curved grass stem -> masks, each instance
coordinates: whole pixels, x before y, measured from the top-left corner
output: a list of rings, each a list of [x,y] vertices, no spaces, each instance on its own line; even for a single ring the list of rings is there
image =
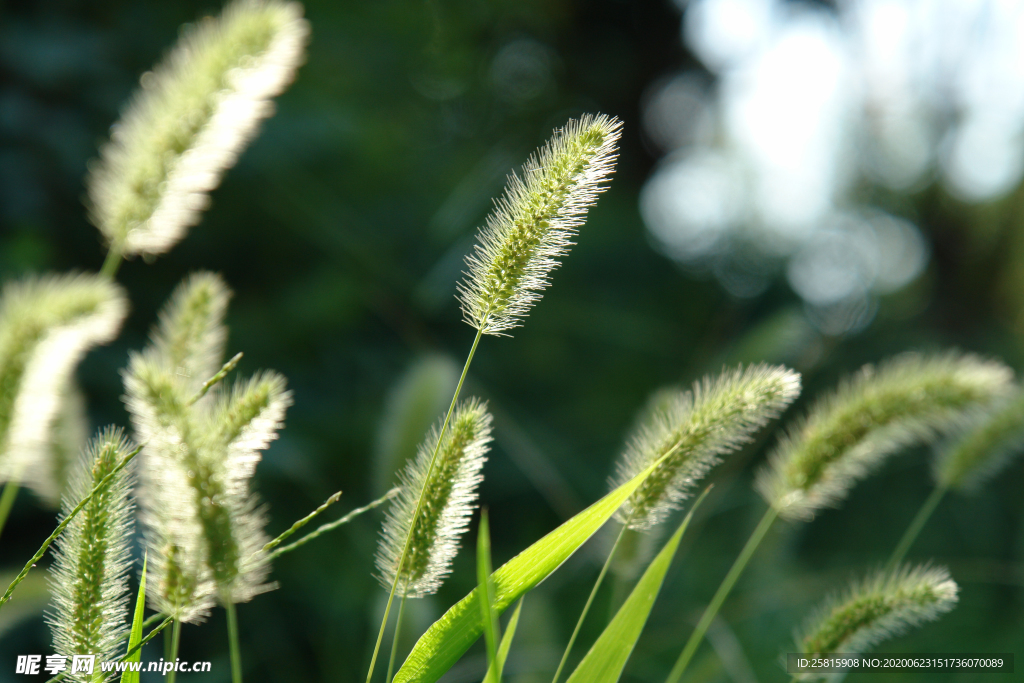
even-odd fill
[[[759,545],[778,516],[778,512],[775,507],[770,506],[753,532],[713,597],[667,678],[665,683],[678,683],[682,675],[703,639],[704,635]]]
[[[610,551],[580,615],[554,675],[551,683],[557,683],[561,673],[567,661],[583,622],[601,585],[633,517],[632,515],[622,527]]]
[[[113,247],[111,247],[108,252],[101,269],[100,274],[112,280],[114,280],[123,259],[121,252]]]
[[[180,641],[181,621],[178,619],[174,619],[172,629],[170,645],[170,650],[168,654],[165,658],[165,662],[174,662],[177,657]],[[167,675],[167,683],[175,683],[176,675],[176,670],[172,667]]]
[[[396,623],[391,650],[387,675],[385,679],[386,683],[390,683],[392,679],[397,652],[398,643],[400,636],[403,622],[405,603],[406,605],[407,594],[403,594],[400,604],[399,611]]]
[[[423,493],[421,490],[416,508],[409,525],[410,533],[406,540],[392,585],[366,679],[366,683],[371,683],[373,673],[396,590],[409,550],[412,538],[412,532],[416,527],[417,520],[421,512],[423,500]],[[463,369],[452,400],[439,433],[437,442],[434,448],[431,461],[424,478],[424,482],[430,481],[430,477],[436,463],[439,448],[444,436],[475,353],[482,335],[483,324],[477,332]]]
[[[887,569],[892,570],[902,561],[932,514],[947,492],[948,488],[939,484],[932,492],[923,504],[907,529],[886,565]]]

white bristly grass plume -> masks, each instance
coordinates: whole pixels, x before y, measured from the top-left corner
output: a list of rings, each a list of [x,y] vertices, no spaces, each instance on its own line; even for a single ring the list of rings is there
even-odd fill
[[[959,435],[939,448],[934,461],[934,475],[939,486],[972,493],[1010,463],[1012,458],[1024,451],[1024,391],[1017,389],[1012,396],[988,410],[980,411],[971,419],[968,427]]]
[[[687,498],[698,481],[720,460],[720,456],[733,451],[751,440],[756,431],[780,414],[800,393],[800,374],[784,367],[759,364],[724,372],[716,378],[705,377],[689,391],[676,390],[659,392],[649,403],[647,413],[640,421],[616,467],[616,473],[609,483],[613,489],[628,481],[666,454],[671,454],[645,481],[615,515],[618,520],[637,530],[648,529],[660,523]]]
[[[146,444],[141,459],[140,505],[149,555],[151,579],[148,584],[152,608],[186,622],[200,621],[218,599],[223,604],[242,602],[272,587],[264,582],[270,569],[261,550],[266,541],[263,512],[248,487],[263,449],[276,437],[292,399],[282,375],[266,371],[226,392],[216,387],[200,400],[194,400],[205,381],[219,369],[226,332],[222,322],[230,292],[217,275],[202,273],[190,277],[175,291],[145,352],[132,355],[125,377],[126,401],[138,439]]]
[[[74,655],[95,655],[98,662],[117,659],[128,630],[126,619],[129,599],[128,575],[131,564],[134,507],[130,498],[133,462],[113,477],[107,486],[96,493],[55,542],[54,561],[49,578],[54,605],[47,619],[52,632],[55,652],[70,657]],[[133,447],[119,429],[109,428],[104,430],[91,442],[78,461],[63,504],[63,516],[67,515],[79,502],[132,451]],[[100,674],[98,664],[93,674],[70,672],[71,662],[69,658],[67,681],[94,683],[110,678]]]
[[[484,404],[471,398],[458,406],[440,444],[435,465],[427,482],[426,477],[441,426],[440,422],[428,432],[415,457],[399,475],[401,491],[394,499],[385,521],[376,560],[379,581],[389,590],[397,579],[397,594],[409,597],[422,597],[436,592],[450,571],[450,565],[459,548],[459,539],[466,530],[477,499],[477,489],[483,478],[481,472],[491,440],[491,417]],[[414,529],[410,529],[421,491],[425,499]],[[399,567],[407,539],[412,536],[403,567]]]
[[[271,99],[282,92],[293,79],[295,71],[303,60],[308,31],[300,3],[275,0],[238,0],[227,6],[220,18],[205,18],[185,31],[178,45],[158,67],[142,76],[140,88],[101,152],[87,179],[91,219],[103,234],[113,253],[124,255],[154,255],[166,252],[194,225],[209,202],[208,193],[217,186],[224,171],[235,163],[237,156],[257,131],[260,121],[274,113]]]
[[[605,189],[603,183],[614,169],[621,122],[603,115],[587,115],[578,120],[572,120],[556,132],[550,141],[527,161],[520,176],[510,175],[504,195],[480,232],[474,252],[465,259],[469,268],[468,276],[457,288],[465,321],[483,334],[497,335],[518,326],[549,283],[548,276],[569,249],[577,230],[584,222],[588,207],[595,202],[597,194]]]
[[[830,599],[812,615],[796,638],[798,650],[808,655],[827,656],[838,653],[849,654],[862,654],[875,645],[926,622],[933,621],[954,608],[958,598],[958,588],[945,568],[924,566],[902,566],[890,571],[879,571],[854,584],[845,592]]]
[[[52,429],[58,417],[75,367],[90,348],[115,338],[129,306],[122,289],[105,278],[84,274],[35,277],[7,284],[0,293],[0,482],[12,481],[26,483],[46,499],[56,497],[59,489],[53,480],[51,463]]]
[[[866,366],[850,379],[842,382],[837,390],[819,400],[804,418],[790,428],[769,457],[769,464],[758,473],[757,489],[778,513],[788,519],[811,519],[820,508],[839,505],[853,484],[877,467],[884,457],[908,446],[930,442],[961,427],[971,411],[990,404],[1012,391],[1012,371],[1001,363],[966,354],[949,352],[936,355],[904,354],[877,367]]]

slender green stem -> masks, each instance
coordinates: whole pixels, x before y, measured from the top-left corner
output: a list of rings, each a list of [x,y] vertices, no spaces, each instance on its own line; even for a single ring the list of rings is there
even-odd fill
[[[171,647],[170,651],[165,658],[165,662],[174,662],[177,658],[180,642],[181,620],[174,618],[173,623],[171,639]],[[174,683],[176,678],[176,672],[172,666],[167,676],[168,683]]]
[[[204,383],[196,394],[188,401],[187,405],[190,406],[194,404],[209,392],[211,388],[223,380],[238,364],[243,357],[243,353],[239,352],[225,363],[217,373],[206,381]]]
[[[411,543],[413,531],[421,511],[424,496],[422,490],[418,498],[417,506],[410,523],[410,532],[407,537],[390,592],[365,683],[371,683],[372,676],[400,576],[406,560]],[[431,460],[424,478],[424,483],[428,482],[435,465],[440,446],[456,404],[462,387],[483,332],[478,329],[463,369],[452,400],[439,433],[437,442],[434,448]]]
[[[232,683],[242,683],[242,673],[236,611],[235,604],[231,601],[227,601],[226,606],[229,639],[230,655],[232,675]]]
[[[682,675],[704,637],[705,633],[759,545],[778,516],[778,512],[774,507],[770,506],[743,548],[706,609],[695,630],[691,635],[668,677],[665,683],[678,683]]]
[[[123,259],[121,252],[112,246],[108,251],[107,255],[101,269],[100,274],[112,280],[116,277],[117,272]]]
[[[262,549],[263,552],[269,552],[286,540],[304,526],[321,513],[340,499],[343,491],[338,491],[327,499],[325,502],[309,514],[295,522],[290,528],[268,543]]]
[[[349,522],[356,517],[379,506],[392,498],[400,492],[400,487],[395,487],[382,497],[361,508],[357,508],[336,521],[324,524],[317,529],[298,540],[286,546],[276,549],[267,556],[267,560],[272,560],[303,545],[336,528]]]
[[[936,487],[922,505],[894,551],[887,564],[887,568],[891,570],[901,562],[934,511],[943,498],[948,489],[941,485]]]
[[[19,484],[14,481],[9,481],[4,485],[2,494],[0,494],[0,535],[1,535],[7,519],[16,497],[19,490]]]
[[[632,519],[632,514],[629,519],[622,527],[609,553],[575,626],[553,678],[551,683],[556,683],[566,663],[584,620],[612,562]]]
[[[404,614],[404,609],[407,597],[407,592],[404,592],[400,602],[400,606],[395,628],[389,662],[387,675],[385,679],[386,683],[391,683],[397,654],[398,642],[400,637]]]
[[[138,446],[130,453],[109,473],[100,481],[92,489],[62,521],[45,541],[36,553],[26,564],[9,586],[4,594],[0,599],[0,610],[10,599],[15,589],[25,578],[31,569],[43,556],[49,547],[63,531],[66,527],[93,497],[97,492],[102,491],[119,472],[140,452],[142,447]]]

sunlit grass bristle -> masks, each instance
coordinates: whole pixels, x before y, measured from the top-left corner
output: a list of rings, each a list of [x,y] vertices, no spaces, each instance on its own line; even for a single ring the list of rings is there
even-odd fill
[[[558,259],[568,253],[577,230],[584,222],[588,208],[605,188],[604,183],[614,169],[621,124],[617,119],[601,115],[587,115],[578,120],[572,120],[556,132],[549,142],[526,161],[521,176],[511,175],[504,194],[480,231],[474,252],[466,258],[469,272],[458,288],[464,321],[484,334],[501,334],[519,325],[549,283],[549,274],[558,264]]]
[[[1018,389],[1012,396],[989,409],[980,411],[970,421],[966,429],[939,448],[934,463],[935,478],[940,486],[973,493],[1009,464],[1013,458],[1024,451],[1024,392]]]
[[[201,401],[194,400],[220,365],[226,333],[223,322],[229,292],[217,275],[195,274],[180,286],[166,306],[147,350],[131,356],[125,380],[127,406],[139,438],[146,443],[142,459],[141,509],[151,564],[150,601],[154,609],[188,623],[201,620],[217,600],[225,604],[245,601],[269,588],[264,515],[248,486],[263,451],[276,436],[292,398],[283,376],[267,371],[237,383],[232,391],[224,391],[218,386]]]
[[[688,497],[699,480],[726,454],[749,442],[756,430],[781,414],[800,392],[800,375],[781,366],[771,366],[760,364],[724,372],[716,378],[707,377],[694,385],[691,391],[676,390],[659,392],[652,401],[629,441],[611,482],[612,489],[629,480],[667,454],[668,458],[647,478],[616,515],[617,519],[635,529],[649,529],[662,521]]]
[[[256,132],[260,121],[273,113],[272,99],[286,88],[303,59],[308,30],[299,3],[274,0],[236,0],[217,19],[207,17],[185,31],[177,47],[154,70],[143,75],[140,87],[87,178],[91,218],[117,255],[160,254],[170,249],[199,218],[209,201],[208,195]]]
[[[128,628],[125,619],[129,603],[128,576],[131,565],[131,549],[134,507],[130,497],[132,478],[132,462],[93,496],[56,542],[50,583],[53,596],[53,608],[47,619],[52,631],[55,652],[64,655],[94,655],[101,661],[115,659]],[[64,516],[128,455],[133,447],[120,430],[109,428],[100,433],[89,445],[76,465],[63,505]],[[65,680],[92,683],[100,678],[72,672]]]
[[[59,492],[49,457],[53,446],[53,428],[62,408],[75,367],[90,347],[110,341],[116,334],[127,312],[128,304],[122,289],[104,278],[85,274],[34,277],[6,284],[0,294],[0,482],[12,481],[28,484],[45,498],[55,498]]]
[[[933,621],[954,608],[958,598],[958,588],[945,568],[924,566],[902,566],[890,571],[879,571],[854,584],[843,593],[830,599],[813,614],[797,637],[799,651],[808,655],[861,654],[883,641],[900,635],[910,629],[927,622]]]
[[[399,475],[402,490],[393,501],[385,522],[376,560],[379,581],[389,589],[397,581],[396,594],[421,597],[436,591],[450,571],[450,565],[459,548],[459,540],[466,530],[477,499],[477,489],[482,477],[481,472],[491,440],[491,417],[483,403],[471,398],[458,406],[439,446],[436,462],[428,482],[426,478],[441,426],[440,422],[428,432],[416,456]],[[412,522],[421,493],[424,497],[422,508],[413,530]],[[399,567],[407,539],[411,535],[404,565]]]
[[[810,519],[821,507],[836,506],[856,482],[877,467],[884,457],[908,446],[930,442],[960,427],[972,412],[1008,394],[1012,388],[1012,372],[1004,364],[970,355],[951,352],[935,355],[904,354],[877,367],[866,366],[851,378],[842,382],[837,390],[819,399],[804,418],[796,422],[779,441],[757,479],[757,489],[781,515],[790,519]]]

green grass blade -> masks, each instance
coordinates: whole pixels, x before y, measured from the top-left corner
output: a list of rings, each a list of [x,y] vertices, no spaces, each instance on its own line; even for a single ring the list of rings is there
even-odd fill
[[[553,572],[602,526],[663,460],[662,458],[616,489],[548,534],[494,572],[492,576],[495,592],[495,599],[492,607],[498,615],[513,602],[525,594]],[[464,654],[483,632],[478,590],[475,590],[448,610],[419,640],[394,679],[394,683],[434,683]]]
[[[707,494],[707,489],[695,503],[677,530],[648,567],[625,602],[569,678],[567,683],[617,683],[626,664],[644,627],[678,547],[680,540],[697,508]]]
[[[500,636],[496,616],[491,608],[494,597],[493,583],[491,579],[492,567],[490,547],[488,512],[484,509],[481,514],[477,548],[477,567],[479,602],[484,629],[487,650],[488,672],[496,671],[497,683],[500,683],[500,671],[497,666],[497,643]]]
[[[146,574],[148,555],[144,560],[144,564],[133,618],[128,646],[129,651],[141,642],[144,618],[146,589]],[[129,668],[122,673],[120,683],[139,683],[140,673]],[[127,658],[126,662],[141,662],[141,647]]]
[[[502,638],[497,654],[497,669],[489,669],[483,683],[498,683],[504,667],[517,626],[524,598],[520,598],[516,608],[509,622],[505,633]]]

